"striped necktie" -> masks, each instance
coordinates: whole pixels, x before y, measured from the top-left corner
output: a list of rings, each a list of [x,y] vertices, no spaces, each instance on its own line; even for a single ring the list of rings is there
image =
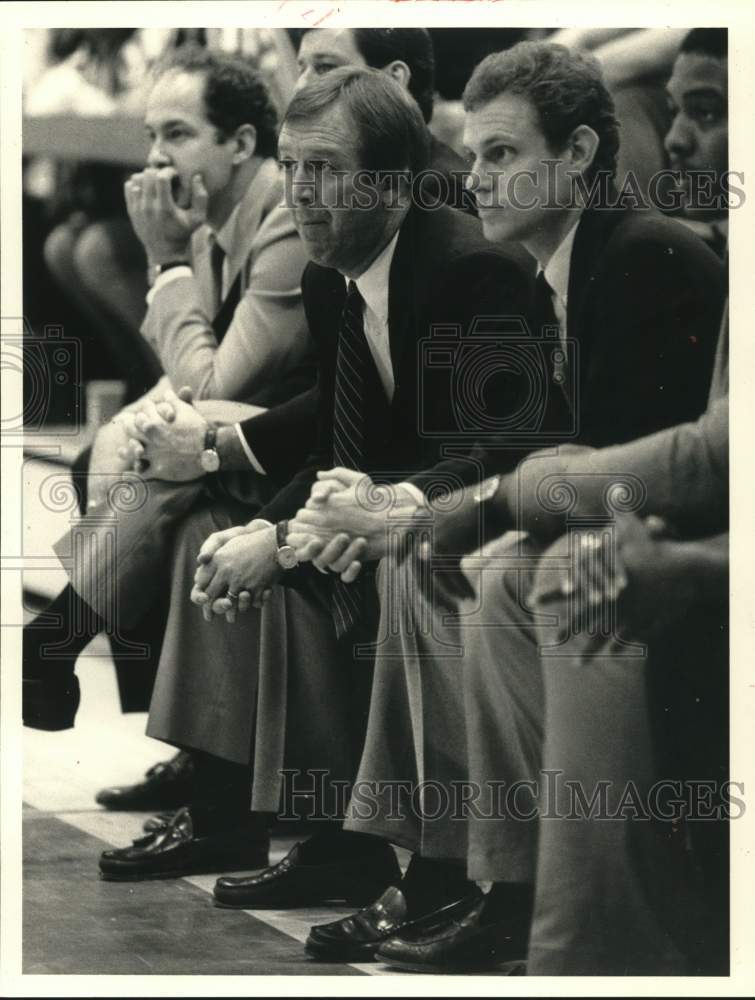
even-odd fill
[[[339,330],[337,351],[334,398],[333,441],[333,465],[357,470],[361,469],[364,456],[364,390],[365,376],[372,361],[364,330],[363,311],[363,300],[354,281],[349,282]],[[337,636],[341,637],[351,631],[361,615],[363,600],[362,577],[353,583],[345,584],[337,577],[333,582],[332,612]]]
[[[563,342],[565,338],[565,332],[561,327],[556,314],[553,302],[553,290],[546,278],[544,272],[540,271],[536,277],[535,286],[535,318],[537,326],[535,333],[537,340],[545,337],[546,328],[559,329],[559,341],[548,348],[548,362],[550,377],[553,383],[558,385],[568,406],[572,406],[568,384],[569,378],[566,348]]]

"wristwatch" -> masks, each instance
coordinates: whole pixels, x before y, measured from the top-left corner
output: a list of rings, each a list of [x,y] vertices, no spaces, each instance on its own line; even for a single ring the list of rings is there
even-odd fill
[[[277,523],[276,528],[276,540],[277,546],[276,559],[279,566],[284,570],[289,570],[298,567],[298,561],[295,550],[292,546],[288,545],[286,541],[288,532],[288,521],[284,520]]]
[[[204,448],[200,454],[199,459],[202,470],[206,473],[214,473],[220,469],[220,456],[216,449],[217,427],[209,426],[205,433]]]
[[[150,265],[148,268],[148,283],[151,288],[159,276],[171,269],[178,267],[192,267],[188,259],[178,259],[160,264]]]

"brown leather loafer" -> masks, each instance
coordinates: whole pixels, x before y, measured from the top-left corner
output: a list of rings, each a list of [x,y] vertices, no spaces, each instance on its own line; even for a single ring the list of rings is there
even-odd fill
[[[400,881],[401,873],[395,854],[386,842],[383,850],[373,851],[357,858],[326,863],[306,864],[301,855],[302,844],[297,844],[281,862],[251,876],[241,877],[225,877],[218,880],[213,890],[216,905],[235,908],[285,908],[339,901],[358,906],[373,900],[383,892],[387,886]]]
[[[108,850],[102,853],[99,864],[102,879],[110,881],[135,881],[174,878],[186,875],[259,868],[268,863],[269,835],[245,826],[201,836],[195,835],[190,810],[185,808],[178,811],[165,829],[137,840],[128,848]]]
[[[107,809],[118,811],[141,811],[178,809],[186,805],[192,800],[194,791],[194,760],[189,752],[181,751],[168,761],[157,763],[146,772],[144,780],[130,786],[119,786],[102,789],[94,798],[97,803]]]
[[[412,920],[407,919],[407,904],[402,889],[391,885],[376,902],[352,916],[333,922],[312,927],[305,945],[306,952],[314,957],[335,961],[355,962],[374,961],[376,950],[390,938],[410,933],[430,934],[445,926],[454,918],[460,918],[470,911],[482,898],[482,893],[476,888],[467,896]]]
[[[506,963],[499,971],[506,974],[520,974],[526,960],[529,920],[524,914],[513,914],[511,918],[503,921],[486,923],[483,919],[484,898],[460,919],[452,919],[441,929],[429,934],[416,937],[393,937],[380,946],[375,955],[376,960],[401,970],[425,973],[464,973],[495,970]]]

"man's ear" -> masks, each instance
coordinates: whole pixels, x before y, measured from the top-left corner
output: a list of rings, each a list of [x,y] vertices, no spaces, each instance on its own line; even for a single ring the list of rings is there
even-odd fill
[[[379,177],[377,186],[381,203],[384,208],[393,209],[410,207],[412,198],[412,180],[410,171],[387,171]]]
[[[574,129],[567,143],[568,170],[583,173],[590,167],[597,153],[600,140],[596,132],[590,127],[586,125],[580,125]]]
[[[411,72],[407,64],[401,60],[395,60],[382,68],[382,71],[397,81],[403,88],[408,90],[411,77]]]
[[[235,166],[238,166],[252,157],[256,150],[257,135],[255,127],[250,124],[244,124],[237,129],[234,135],[234,141],[236,145],[232,161]]]

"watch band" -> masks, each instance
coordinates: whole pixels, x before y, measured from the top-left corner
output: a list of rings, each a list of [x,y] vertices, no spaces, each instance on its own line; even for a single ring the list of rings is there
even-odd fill
[[[298,560],[294,548],[287,544],[288,526],[288,520],[281,520],[276,525],[276,543],[277,547],[276,558],[278,565],[284,570],[290,570],[298,567]]]
[[[217,428],[213,425],[209,425],[205,433],[204,444],[204,450],[216,450],[217,432]]]
[[[216,448],[217,432],[217,428],[210,424],[205,431],[204,446],[199,457],[199,462],[202,469],[205,473],[214,473],[219,471],[221,463],[220,456]]]
[[[160,275],[172,269],[179,267],[191,267],[191,262],[187,259],[177,259],[163,263],[152,265],[148,268],[148,282],[151,287]]]

